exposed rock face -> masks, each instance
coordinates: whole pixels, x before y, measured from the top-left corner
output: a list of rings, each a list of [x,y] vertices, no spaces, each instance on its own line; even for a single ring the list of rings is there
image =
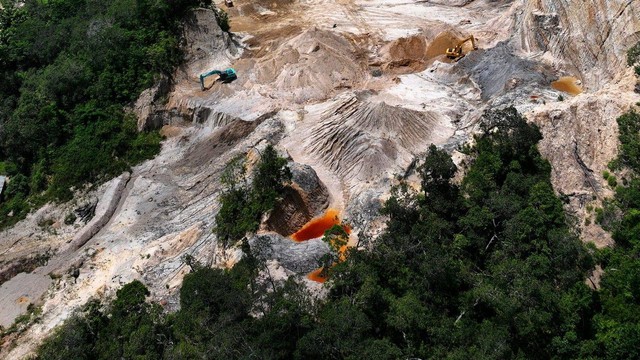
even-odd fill
[[[222,70],[230,66],[231,60],[238,55],[239,51],[230,34],[223,31],[217,23],[214,12],[209,9],[196,9],[189,14],[185,22],[183,35],[185,59],[184,64],[175,76],[177,80],[187,78],[197,83],[199,74],[215,69]],[[186,114],[169,110],[165,103],[171,90],[172,86],[170,79],[164,77],[152,87],[142,92],[135,104],[133,110],[138,118],[138,130],[154,130],[166,125],[192,120],[197,123],[207,123],[214,122],[213,127],[228,124],[230,119],[209,119],[210,109],[191,109],[191,114]]]
[[[576,72],[581,75],[584,85],[591,90],[598,89],[612,80],[623,71],[626,65],[626,51],[640,40],[640,2],[632,0],[536,0],[526,2],[522,21],[520,25],[520,38],[522,49],[528,52],[540,51],[549,53],[555,65],[568,72]]]
[[[307,165],[295,163],[290,163],[289,166],[292,173],[292,184],[286,187],[283,199],[279,202],[271,213],[266,223],[267,230],[277,231],[280,235],[288,236],[295,232],[314,217],[320,215],[328,206],[330,201],[328,191],[325,185],[321,182],[313,168]]]
[[[612,196],[613,192],[602,176],[609,162],[617,156],[618,134],[616,119],[623,113],[629,110],[630,106],[640,98],[631,91],[635,83],[632,70],[628,69],[626,80],[604,88],[600,91],[592,94],[583,94],[564,102],[550,104],[539,108],[528,114],[529,119],[540,126],[544,138],[539,145],[542,155],[549,160],[552,166],[552,182],[557,193],[569,196],[570,202],[568,207],[579,219],[579,226],[583,231],[583,239],[595,242],[599,247],[612,244],[611,236],[594,224],[594,215],[586,211],[586,206],[599,207],[602,199]]]
[[[154,86],[143,91],[137,100],[132,111],[136,114],[138,121],[137,125],[139,131],[158,129],[165,123],[164,107],[162,101],[169,94],[170,88],[169,78],[163,77]]]
[[[215,15],[213,11],[209,9],[196,9],[190,14],[186,20],[184,29],[185,53],[185,65],[182,70],[186,70],[188,76],[194,76],[207,71],[215,69],[222,70],[230,64],[230,60],[237,55],[238,50],[229,33],[224,32],[217,23]]]
[[[108,184],[109,186],[98,203],[96,208],[94,217],[79,231],[67,245],[60,250],[61,252],[66,251],[75,251],[83,245],[107,224],[117,207],[123,192],[130,178],[130,174],[126,172]]]
[[[501,102],[499,98],[505,94],[510,93],[506,100],[511,101],[515,96],[520,95],[529,96],[521,93],[531,91],[531,86],[547,86],[552,81],[553,76],[550,70],[539,63],[516,56],[511,45],[506,43],[501,43],[494,48],[472,52],[460,61],[457,70],[470,75],[473,80],[481,90],[481,96],[484,101],[497,100]],[[522,87],[523,83],[528,86]]]
[[[640,2],[631,0],[538,0],[523,2],[523,13],[519,27],[519,35],[513,39],[530,57],[537,57],[557,70],[556,76],[568,74],[581,78],[585,93],[561,102],[554,102],[535,109],[528,114],[528,118],[540,126],[544,138],[539,145],[540,151],[552,164],[552,182],[556,191],[569,196],[568,210],[577,217],[583,240],[595,242],[599,246],[611,245],[611,236],[594,223],[594,215],[588,212],[585,208],[599,207],[602,199],[612,195],[612,190],[601,176],[608,162],[617,156],[617,126],[616,119],[639,99],[634,95],[635,77],[626,64],[626,51],[640,40]]]
[[[253,251],[257,253],[263,258],[277,260],[283,267],[296,273],[303,274],[308,273],[318,268],[319,261],[322,256],[329,252],[329,248],[327,244],[320,239],[315,239],[302,242],[294,242],[293,240],[285,238],[277,234],[266,234],[264,235],[259,235],[249,240],[249,243]]]

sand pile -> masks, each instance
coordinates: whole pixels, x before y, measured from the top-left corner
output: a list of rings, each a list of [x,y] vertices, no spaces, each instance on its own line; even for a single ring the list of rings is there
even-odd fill
[[[280,91],[269,96],[291,100],[300,103],[323,100],[328,98],[338,89],[351,88],[364,80],[367,75],[358,48],[351,42],[338,34],[331,31],[312,28],[281,44],[256,63],[255,81],[262,84],[271,84]]]
[[[329,168],[344,178],[362,180],[379,179],[386,170],[395,171],[410,162],[414,154],[424,150],[434,139],[434,130],[440,122],[440,116],[432,112],[422,112],[389,105],[383,102],[375,103],[353,97],[343,102],[339,102],[320,116],[323,120],[317,122],[314,120],[304,144],[305,150],[319,159]]]
[[[386,53],[388,60],[383,67],[386,70],[401,68],[408,68],[407,70],[414,72],[422,71],[426,66],[426,60],[427,42],[424,36],[418,35],[404,38],[400,38],[391,42],[382,49]]]

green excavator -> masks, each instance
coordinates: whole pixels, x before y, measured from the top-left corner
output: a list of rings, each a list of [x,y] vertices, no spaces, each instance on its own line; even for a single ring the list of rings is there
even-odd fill
[[[206,73],[200,75],[201,90],[206,90],[204,83],[204,79],[209,76],[213,75],[217,75],[220,77],[216,80],[226,83],[228,83],[236,79],[237,79],[237,74],[233,68],[229,68],[223,71],[217,70],[213,70]]]

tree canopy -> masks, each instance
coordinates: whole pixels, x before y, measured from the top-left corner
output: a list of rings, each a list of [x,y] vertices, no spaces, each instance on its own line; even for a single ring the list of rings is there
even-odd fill
[[[21,183],[19,191],[8,193],[0,207],[0,226],[6,226],[22,218],[30,208],[50,199],[67,200],[72,196],[72,189],[113,176],[154,155],[159,151],[160,136],[156,133],[137,133],[134,116],[125,113],[123,107],[136,99],[141,91],[151,86],[162,73],[168,77],[183,58],[179,50],[180,20],[188,9],[200,3],[194,0],[162,1],[130,0],[65,0],[45,1],[29,0],[17,2],[3,1],[4,9],[0,10],[0,165],[0,170],[14,182]],[[28,186],[22,186],[24,177]]]

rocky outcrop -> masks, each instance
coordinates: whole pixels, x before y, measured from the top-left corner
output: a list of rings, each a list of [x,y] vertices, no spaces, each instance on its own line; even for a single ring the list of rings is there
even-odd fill
[[[552,81],[553,77],[551,70],[533,61],[516,56],[511,45],[505,42],[499,44],[495,47],[487,50],[481,50],[473,52],[461,60],[456,70],[463,74],[468,74],[481,90],[481,96],[483,101],[494,101],[494,106],[505,105],[510,105],[516,97],[528,97],[534,86],[546,86]]]
[[[275,231],[282,235],[287,236],[295,232],[314,217],[319,215],[329,206],[329,193],[325,185],[321,182],[313,168],[307,165],[295,163],[290,163],[289,167],[292,173],[292,183],[286,187],[282,199],[273,210],[265,223],[267,230]]]
[[[222,69],[226,67],[230,64],[230,60],[238,54],[238,50],[229,33],[223,31],[217,23],[214,11],[209,9],[196,9],[186,19],[183,33],[185,58],[185,65],[182,70],[187,72],[187,76],[194,77],[201,73],[214,69]]]
[[[632,0],[536,0],[534,1],[525,1],[523,16],[519,28],[519,40],[522,49],[527,52],[543,52],[548,53],[547,59],[553,62],[560,69],[581,77],[584,84],[588,90],[596,90],[610,82],[623,71],[626,65],[626,51],[640,40],[640,2]]]
[[[165,122],[164,106],[163,102],[169,94],[170,88],[170,80],[166,77],[162,77],[154,86],[142,92],[134,104],[133,111],[138,119],[137,126],[139,131],[151,130],[160,128]]]
[[[611,245],[612,241],[610,235],[594,224],[595,215],[586,210],[601,206],[601,200],[614,194],[602,175],[607,168],[608,163],[617,156],[618,134],[616,119],[640,99],[632,90],[636,81],[628,68],[626,81],[609,86],[593,94],[584,94],[563,102],[558,102],[540,107],[526,115],[528,119],[540,126],[544,138],[539,144],[540,152],[552,164],[552,183],[557,193],[568,196],[569,201],[568,208],[579,220],[578,226],[583,230],[583,240],[595,242],[599,246]]]
[[[329,248],[327,244],[320,239],[315,239],[302,242],[295,242],[290,239],[285,238],[277,234],[266,234],[256,236],[249,240],[252,251],[258,256],[266,260],[276,260],[286,269],[299,274],[306,274],[318,268],[320,258],[329,252]]]
[[[106,225],[115,211],[124,190],[130,178],[130,174],[126,172],[112,181],[100,200],[97,204],[94,216],[89,223],[84,226],[73,238],[66,247],[60,250],[60,252],[69,251],[74,251],[78,249],[82,246],[101,229]]]

